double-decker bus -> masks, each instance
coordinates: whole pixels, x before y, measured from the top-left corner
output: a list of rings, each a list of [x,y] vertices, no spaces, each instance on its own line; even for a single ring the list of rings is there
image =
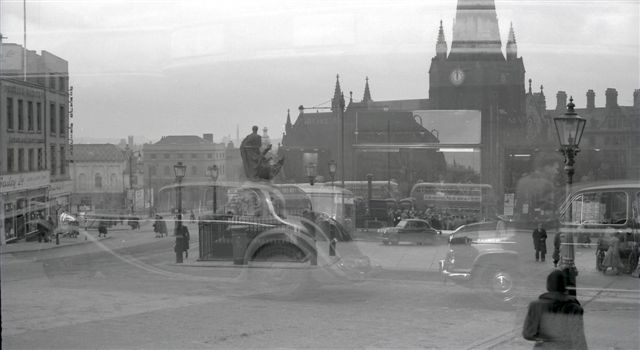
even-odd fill
[[[415,205],[418,210],[432,209],[437,213],[445,213],[453,215],[474,216],[479,220],[491,218],[496,215],[496,200],[492,186],[485,184],[440,183],[419,183],[414,185],[411,191],[411,197],[415,199]]]
[[[371,181],[371,199],[384,199],[393,198],[397,200],[400,197],[398,183],[394,181]],[[364,199],[368,199],[368,181],[344,181],[344,188],[349,191],[352,192],[355,197],[359,197]],[[336,187],[342,186],[342,182],[334,182],[333,186]],[[327,182],[323,186],[332,186],[331,182]]]

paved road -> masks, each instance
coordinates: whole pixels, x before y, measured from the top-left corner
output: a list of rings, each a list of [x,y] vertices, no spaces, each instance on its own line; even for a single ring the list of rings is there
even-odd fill
[[[446,246],[384,246],[374,241],[357,241],[358,248],[380,267],[365,283],[318,286],[292,295],[270,294],[252,288],[241,277],[242,269],[229,266],[209,267],[193,264],[174,265],[173,240],[143,237],[130,232],[124,232],[107,240],[46,250],[2,254],[2,302],[3,348],[103,349],[122,348],[156,349],[257,348],[395,348],[469,349],[474,348],[523,349],[532,347],[519,334],[525,309],[524,303],[511,310],[496,309],[481,302],[473,292],[450,283],[444,285],[431,270],[431,264]],[[618,286],[632,287],[636,279],[624,276],[606,276],[609,289],[618,293],[602,292],[585,298],[587,337],[592,349],[622,348],[634,349],[640,347],[638,336],[640,307],[633,295]],[[531,290],[531,298],[539,292]]]

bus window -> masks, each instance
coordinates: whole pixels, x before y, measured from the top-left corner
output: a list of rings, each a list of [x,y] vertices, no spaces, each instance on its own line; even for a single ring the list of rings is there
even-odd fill
[[[573,198],[570,204],[569,210],[565,211],[561,219],[563,223],[574,224],[610,224],[619,225],[626,224],[628,216],[627,209],[627,194],[624,192],[587,192],[579,195]]]

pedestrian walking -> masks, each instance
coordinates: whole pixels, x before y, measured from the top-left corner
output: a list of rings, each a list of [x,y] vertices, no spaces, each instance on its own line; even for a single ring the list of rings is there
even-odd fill
[[[104,220],[100,220],[98,226],[98,238],[102,237],[102,236],[106,237],[107,235],[107,224]]]
[[[532,233],[533,242],[535,251],[535,260],[544,262],[546,253],[546,243],[547,235],[546,231],[543,227],[542,223],[539,223]]]
[[[185,254],[185,258],[188,258],[188,254],[190,237],[189,231],[187,226],[185,225],[180,225],[178,230],[178,234],[181,234],[183,238],[183,250]]]
[[[620,257],[620,244],[621,234],[617,231],[613,236],[609,242],[609,246],[605,254],[603,261],[603,273],[606,273],[607,269],[611,268],[615,274],[619,274],[623,266]]]
[[[525,339],[535,341],[534,349],[575,349],[580,350],[587,349],[587,345],[584,331],[583,316],[584,311],[577,299],[567,293],[564,272],[555,270],[547,276],[547,292],[540,295],[538,299],[530,303],[524,323],[522,334]]]

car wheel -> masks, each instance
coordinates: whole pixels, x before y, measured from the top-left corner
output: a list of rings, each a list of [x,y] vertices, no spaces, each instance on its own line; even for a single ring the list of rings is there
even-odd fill
[[[264,293],[276,296],[294,296],[303,291],[311,284],[310,263],[310,259],[305,258],[301,250],[292,245],[287,243],[283,244],[275,244],[259,251],[255,255],[248,263],[244,272],[244,279],[249,284],[249,288],[258,293]]]
[[[500,267],[490,267],[479,271],[479,279],[477,280],[476,287],[483,289],[483,297],[490,303],[499,306],[504,306],[508,307],[513,305],[516,301],[517,297],[516,289],[517,285],[517,273],[512,269]]]

